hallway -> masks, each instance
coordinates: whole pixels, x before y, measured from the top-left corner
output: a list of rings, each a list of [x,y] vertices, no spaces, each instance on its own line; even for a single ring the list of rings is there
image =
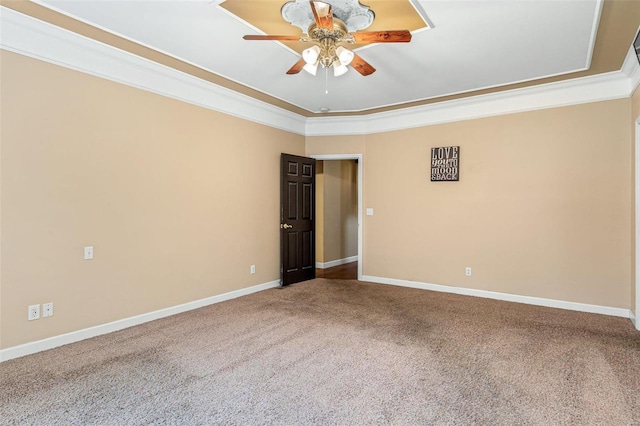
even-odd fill
[[[353,262],[329,268],[324,269],[316,268],[316,278],[338,279],[342,279],[357,280],[357,275],[358,261]]]

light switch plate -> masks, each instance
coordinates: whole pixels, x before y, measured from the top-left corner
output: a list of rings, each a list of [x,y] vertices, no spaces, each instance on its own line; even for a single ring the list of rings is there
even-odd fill
[[[366,215],[368,216],[372,216],[374,215],[373,208],[367,208],[366,211]]]
[[[93,259],[94,255],[94,250],[92,246],[86,246],[88,247],[84,247],[84,259],[87,260]]]

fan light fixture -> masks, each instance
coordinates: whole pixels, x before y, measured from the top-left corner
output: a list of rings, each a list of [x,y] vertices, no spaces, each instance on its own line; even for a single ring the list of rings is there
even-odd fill
[[[303,69],[315,76],[319,65],[326,69],[333,67],[334,75],[339,76],[346,73],[350,64],[359,73],[364,76],[372,75],[376,69],[358,55],[342,46],[342,44],[395,43],[405,43],[410,41],[412,37],[410,31],[402,30],[355,32],[370,25],[375,17],[374,12],[367,6],[361,5],[358,0],[332,0],[336,7],[335,15],[331,4],[320,1],[294,0],[286,3],[282,8],[282,16],[289,22],[300,27],[304,32],[306,23],[311,20],[306,36],[268,35],[244,35],[244,40],[270,40],[312,42],[313,46],[303,50],[301,59],[288,70],[286,74],[297,74]]]
[[[318,57],[320,56],[321,50],[319,46],[315,45],[311,47],[306,49],[302,51],[302,56],[307,64],[314,64],[318,62]]]
[[[307,63],[307,64],[303,66],[303,70],[304,70],[311,74],[315,76],[317,72],[318,64],[318,62],[316,62],[312,64]]]
[[[346,66],[350,64],[354,58],[355,54],[351,51],[341,46],[340,46],[336,48],[336,53],[339,59],[341,64],[344,66]]]
[[[329,37],[321,41],[322,47],[315,45],[303,50],[302,57],[305,63],[303,69],[309,73],[315,76],[317,72],[318,65],[320,64],[325,68],[333,67],[334,72],[334,76],[340,76],[346,73],[348,70],[347,66],[353,61],[355,54],[342,46],[336,46],[335,41]]]

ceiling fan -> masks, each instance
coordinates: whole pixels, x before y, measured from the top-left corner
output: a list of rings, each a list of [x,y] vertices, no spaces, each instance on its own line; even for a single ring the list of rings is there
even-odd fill
[[[314,20],[308,27],[307,36],[265,35],[244,35],[244,40],[267,40],[311,42],[315,44],[302,52],[302,58],[288,70],[286,74],[296,74],[303,70],[315,75],[319,64],[325,69],[333,66],[335,77],[346,73],[349,65],[362,75],[367,76],[372,74],[377,70],[355,53],[345,48],[343,44],[395,43],[400,42],[409,42],[412,36],[409,30],[371,31],[365,32],[349,32],[345,23],[333,15],[331,4],[318,1],[309,1]]]

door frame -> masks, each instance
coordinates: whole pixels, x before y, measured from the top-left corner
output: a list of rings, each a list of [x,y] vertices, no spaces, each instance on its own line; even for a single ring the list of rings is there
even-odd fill
[[[358,187],[357,191],[358,203],[358,257],[357,276],[358,280],[362,280],[363,272],[363,203],[363,154],[329,154],[327,155],[309,155],[310,158],[323,161],[342,160],[357,160],[358,165],[357,170]]]
[[[635,121],[635,174],[634,184],[635,198],[635,271],[635,310],[633,317],[636,329],[640,331],[640,245],[640,115]]]

